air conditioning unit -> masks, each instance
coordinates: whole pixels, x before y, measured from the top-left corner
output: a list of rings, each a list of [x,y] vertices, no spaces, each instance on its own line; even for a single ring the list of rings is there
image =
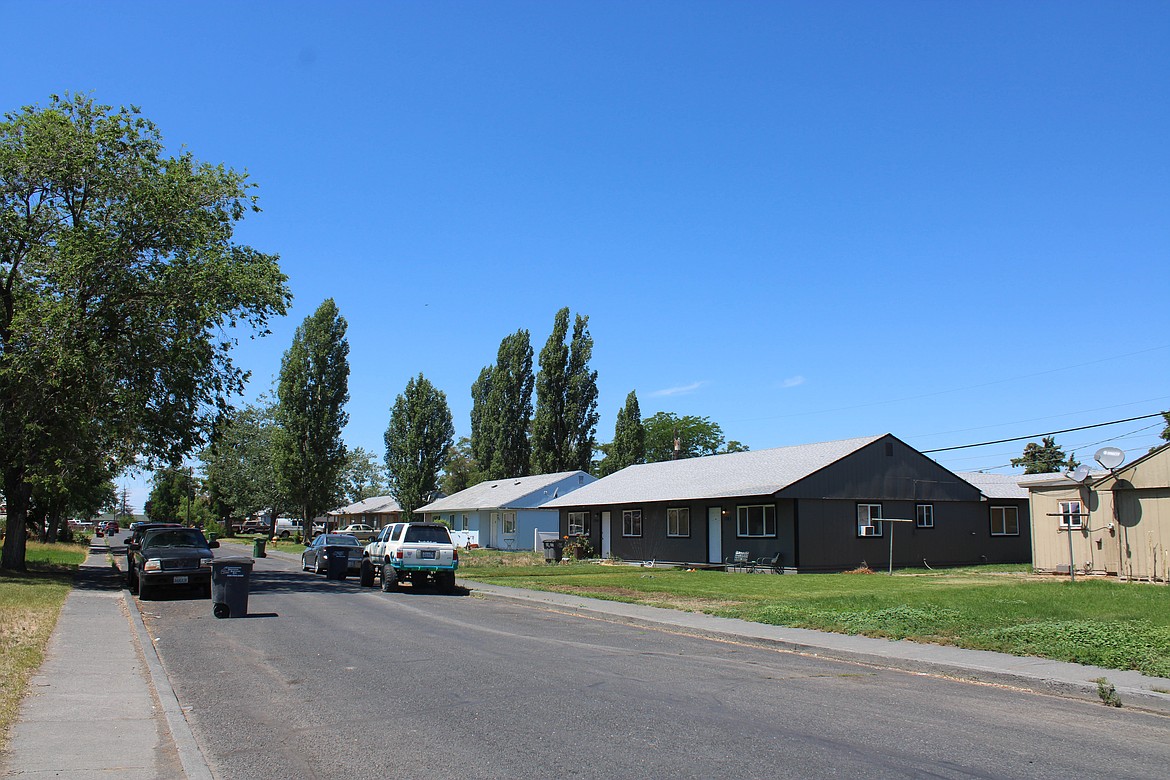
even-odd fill
[[[875,526],[872,525],[860,526],[860,536],[865,537],[875,537],[879,535]]]

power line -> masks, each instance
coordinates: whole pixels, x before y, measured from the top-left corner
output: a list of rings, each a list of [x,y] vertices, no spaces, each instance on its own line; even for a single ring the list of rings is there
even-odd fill
[[[1122,423],[1154,418],[1161,416],[1163,412],[1157,412],[1151,414],[1107,422],[1023,436],[971,444],[925,450],[921,450],[922,454],[950,451],[1032,439],[1059,434],[1108,426]]]

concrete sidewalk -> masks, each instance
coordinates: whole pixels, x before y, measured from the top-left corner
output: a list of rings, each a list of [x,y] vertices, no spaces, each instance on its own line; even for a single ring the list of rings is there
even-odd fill
[[[123,586],[123,575],[109,563],[107,546],[98,541],[77,573],[74,590],[68,595],[48,647],[45,662],[32,679],[4,755],[0,759],[0,777],[145,780],[206,779],[213,777],[195,742],[136,607]]]

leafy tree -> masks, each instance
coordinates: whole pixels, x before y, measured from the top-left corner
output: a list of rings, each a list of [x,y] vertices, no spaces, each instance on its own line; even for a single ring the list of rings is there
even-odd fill
[[[1012,459],[1011,464],[1014,467],[1024,466],[1026,474],[1055,473],[1066,468],[1070,470],[1074,469],[1079,465],[1071,453],[1066,457],[1063,451],[1055,442],[1054,437],[1049,436],[1042,439],[1042,446],[1032,442],[1027,444],[1021,457]]]
[[[409,381],[403,394],[397,396],[393,405],[389,425],[385,435],[387,469],[389,473],[390,492],[401,507],[405,517],[410,517],[413,510],[423,506],[427,496],[437,488],[439,473],[444,468],[454,436],[454,427],[445,394],[437,389],[421,374]]]
[[[95,459],[87,463],[79,461],[75,463],[62,462],[60,470],[43,475],[31,477],[32,493],[29,514],[30,526],[37,528],[42,541],[54,542],[58,539],[63,519],[73,516],[92,517],[115,505],[116,501],[115,487],[112,481],[113,473],[111,464]]]
[[[173,522],[182,523],[186,521],[186,510],[196,493],[196,485],[193,473],[184,468],[165,468],[155,472],[152,481],[152,488],[147,500],[145,512],[149,520],[156,522]]]
[[[314,518],[333,507],[340,497],[339,479],[346,462],[346,449],[340,434],[349,419],[344,407],[348,400],[349,346],[346,338],[347,322],[341,315],[332,298],[325,300],[296,330],[292,344],[283,356],[278,386],[276,418],[279,428],[275,443],[276,473],[283,493],[300,512],[307,530]]]
[[[476,461],[472,454],[470,441],[469,437],[460,437],[457,442],[449,447],[447,459],[440,482],[440,488],[445,495],[452,495],[477,484],[483,480]]]
[[[484,367],[472,389],[473,402],[471,447],[475,459],[483,470],[486,478],[495,479],[529,475],[530,448],[528,432],[532,411],[533,374],[530,336],[528,330],[519,330],[501,340],[495,366]]]
[[[681,416],[668,412],[660,412],[642,421],[645,431],[646,462],[659,462],[675,459],[675,440],[679,445],[677,455],[679,459],[717,454],[724,443],[724,437],[721,427],[707,417]]]
[[[597,372],[589,369],[593,343],[588,327],[588,316],[576,315],[570,344],[564,344],[568,334],[569,310],[566,306],[556,313],[553,330],[540,355],[540,371],[536,380],[537,405],[533,425],[532,450],[532,470],[537,473],[554,473],[576,469],[587,470],[593,457],[597,419]]]
[[[34,484],[101,461],[123,466],[138,452],[150,463],[174,462],[204,442],[232,397],[241,393],[248,376],[230,360],[237,327],[264,330],[270,316],[284,314],[290,296],[275,257],[233,242],[234,225],[256,206],[246,175],[197,161],[189,152],[167,157],[158,129],[134,108],[111,109],[83,96],[52,96],[48,108],[28,107],[0,121],[0,465],[9,511],[0,567],[24,569],[26,519]]]
[[[613,442],[606,447],[606,457],[600,462],[599,471],[602,476],[618,471],[630,465],[644,462],[646,454],[646,431],[641,418],[640,406],[635,391],[631,391],[628,395],[624,407],[618,411]]]
[[[280,489],[275,464],[274,453],[279,430],[275,419],[276,405],[268,398],[231,412],[217,429],[210,445],[199,454],[207,480],[208,496],[218,518],[226,520],[225,528],[231,529],[231,519],[247,517],[269,509],[279,514],[289,504]]]
[[[1162,413],[1164,419],[1166,424],[1160,435],[1163,440],[1170,442],[1170,410]]]
[[[342,476],[343,499],[348,503],[355,503],[372,497],[386,495],[388,483],[383,463],[375,454],[358,447],[348,452],[346,464]]]
[[[726,443],[724,448],[720,450],[720,454],[746,452],[750,450],[748,446],[736,440],[731,440]]]

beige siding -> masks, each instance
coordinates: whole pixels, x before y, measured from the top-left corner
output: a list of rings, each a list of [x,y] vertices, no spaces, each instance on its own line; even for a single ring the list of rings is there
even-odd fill
[[[1083,519],[1084,528],[1072,531],[1072,550],[1078,573],[1085,572],[1116,574],[1124,578],[1170,582],[1170,448],[1165,448],[1150,457],[1142,459],[1093,486],[1035,486],[1031,488],[1031,507],[1033,535],[1033,566],[1041,572],[1066,571],[1069,563],[1069,542],[1067,534],[1059,529],[1059,505],[1061,501],[1080,500],[1090,516]]]

